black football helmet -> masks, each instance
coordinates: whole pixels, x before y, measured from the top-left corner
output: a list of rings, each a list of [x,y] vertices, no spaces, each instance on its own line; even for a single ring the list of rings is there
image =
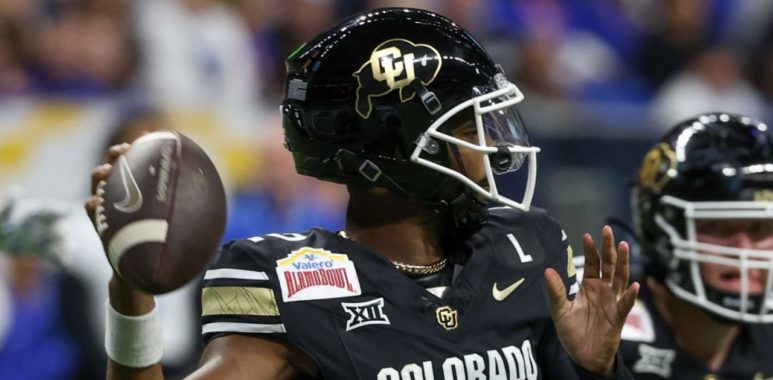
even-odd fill
[[[708,113],[680,123],[673,128],[646,155],[640,168],[638,182],[633,191],[633,205],[639,243],[646,273],[665,283],[675,295],[702,307],[711,313],[724,319],[745,322],[773,322],[773,250],[744,249],[700,242],[696,238],[696,223],[708,220],[726,220],[773,219],[773,136],[768,126],[752,118],[724,113]],[[740,273],[741,290],[738,294],[712,288],[703,280],[700,263],[714,263],[737,268]],[[757,268],[767,273],[765,290],[760,296],[748,293],[749,281],[747,270]]]
[[[527,135],[515,105],[524,98],[517,87],[508,81],[500,68],[469,33],[442,16],[419,9],[389,8],[370,11],[352,16],[298,49],[288,57],[285,97],[281,107],[287,147],[292,152],[298,173],[334,182],[383,187],[402,197],[429,202],[438,208],[453,209],[454,218],[462,224],[481,217],[480,209],[469,206],[484,198],[526,211],[531,201],[536,177],[536,155],[538,148],[529,146]],[[517,202],[498,194],[493,175],[517,170],[528,156],[530,166],[527,187],[523,200]],[[451,156],[458,155],[458,146],[472,149],[484,155],[488,186],[473,182],[465,174],[450,167]],[[449,132],[461,120],[476,121],[478,144],[454,137]],[[447,193],[448,184],[455,181],[466,185],[449,197]]]

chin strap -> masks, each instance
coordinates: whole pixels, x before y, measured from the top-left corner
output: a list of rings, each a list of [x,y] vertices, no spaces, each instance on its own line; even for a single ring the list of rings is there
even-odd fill
[[[740,305],[741,296],[735,293],[723,291],[707,285],[705,286],[706,298],[711,302],[713,302],[731,310],[736,310],[748,314],[758,315],[760,311],[765,305],[765,299],[763,295],[748,295],[748,307],[746,311],[741,311],[738,305]],[[737,324],[742,321],[733,318],[729,318],[716,313],[711,310],[706,309],[709,314],[717,320],[729,324]]]
[[[431,115],[435,115],[442,109],[442,105],[439,99],[434,92],[428,90],[428,88],[423,84],[419,78],[415,78],[410,84],[411,87],[418,96],[418,98],[422,103],[427,111]]]
[[[457,197],[447,202],[442,201],[441,203],[449,214],[446,220],[452,221],[452,231],[458,231],[459,235],[467,236],[478,230],[485,222],[488,215],[488,206],[474,195],[470,189],[465,186],[463,190]],[[455,144],[450,144],[450,150],[459,166],[459,170],[463,175],[467,175],[467,171],[458,148]]]
[[[483,226],[487,219],[488,215],[488,208],[486,204],[478,199],[466,188],[460,194],[449,202],[441,201],[436,204],[435,211],[442,215],[447,224],[449,231],[453,231],[452,235],[463,239],[471,235]]]
[[[334,158],[341,172],[346,175],[354,175],[360,177],[373,185],[385,188],[394,193],[406,198],[411,198],[410,194],[390,177],[383,172],[379,166],[370,160],[361,158],[351,151],[343,149],[339,149]]]
[[[468,236],[475,232],[484,224],[488,214],[488,208],[486,204],[475,197],[471,190],[466,187],[454,198],[450,200],[430,201],[414,197],[401,186],[384,173],[376,164],[369,160],[359,157],[353,152],[340,148],[334,157],[340,169],[346,175],[358,175],[373,185],[385,188],[401,197],[422,203],[436,212],[446,221],[448,230],[455,236]]]

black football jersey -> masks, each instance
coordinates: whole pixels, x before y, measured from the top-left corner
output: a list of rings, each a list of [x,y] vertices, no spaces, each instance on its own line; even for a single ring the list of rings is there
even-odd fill
[[[701,361],[682,349],[674,341],[670,328],[658,313],[652,302],[651,294],[644,285],[634,306],[627,319],[622,335],[623,340],[620,351],[624,360],[636,379],[647,380],[675,379],[682,380],[764,380],[773,379],[773,326],[765,324],[744,324],[725,361],[719,371],[712,371]]]
[[[395,268],[391,262],[363,245],[322,229],[313,229],[307,233],[274,234],[231,242],[224,247],[205,275],[202,292],[202,328],[205,341],[222,334],[249,334],[282,337],[307,353],[318,365],[321,378],[335,380],[358,379],[389,380],[575,379],[580,377],[559,342],[549,312],[549,299],[543,272],[546,267],[552,267],[562,274],[570,298],[579,290],[565,234],[543,211],[519,212],[503,208],[494,208],[485,227],[464,242],[470,257],[462,264],[455,267],[454,280],[442,297],[438,297]]]

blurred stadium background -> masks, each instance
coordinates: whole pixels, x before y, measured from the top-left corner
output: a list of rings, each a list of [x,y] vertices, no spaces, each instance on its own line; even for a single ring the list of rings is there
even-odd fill
[[[228,238],[301,229],[315,225],[335,229],[343,224],[344,189],[296,176],[288,154],[281,148],[281,127],[277,107],[282,95],[283,59],[297,46],[347,14],[383,6],[407,6],[434,10],[451,18],[477,36],[527,96],[520,108],[533,144],[541,147],[536,205],[546,208],[562,223],[576,246],[585,230],[596,234],[607,217],[627,219],[628,185],[646,148],[672,123],[701,112],[722,110],[755,116],[770,124],[773,110],[773,2],[764,0],[93,0],[0,0],[0,192],[6,205],[18,205],[0,224],[0,250],[12,254],[0,259],[0,379],[86,379],[103,377],[101,341],[102,312],[110,270],[80,205],[89,192],[89,176],[110,141],[121,142],[144,130],[174,128],[192,137],[210,153],[224,176],[230,197]],[[192,287],[162,298],[161,311],[165,318],[166,362],[174,378],[192,364],[197,351],[195,291]],[[59,247],[13,243],[12,235],[37,236],[50,232]],[[36,222],[43,211],[60,214],[57,228]],[[517,194],[518,177],[503,179],[503,186]]]

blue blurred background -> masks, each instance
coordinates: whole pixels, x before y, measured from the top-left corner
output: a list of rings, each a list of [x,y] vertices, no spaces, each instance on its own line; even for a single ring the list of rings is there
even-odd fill
[[[535,205],[546,208],[562,223],[575,246],[585,231],[597,234],[607,217],[628,219],[628,186],[645,151],[670,124],[702,112],[719,110],[746,114],[770,123],[773,109],[773,2],[765,0],[283,0],[0,0],[0,211],[0,264],[0,379],[104,379],[103,312],[110,269],[80,203],[88,196],[90,169],[102,161],[106,145],[130,140],[145,131],[172,127],[190,136],[211,154],[225,180],[229,196],[229,223],[226,238],[302,230],[314,225],[337,229],[343,225],[344,188],[295,175],[290,156],[281,147],[281,127],[277,107],[282,95],[283,59],[297,46],[352,12],[384,6],[410,6],[438,11],[473,32],[527,96],[519,107],[534,145],[541,147]],[[166,354],[164,362],[172,378],[178,378],[193,365],[199,349],[194,285],[161,298]],[[503,179],[502,185],[517,198],[521,183],[517,175]]]

